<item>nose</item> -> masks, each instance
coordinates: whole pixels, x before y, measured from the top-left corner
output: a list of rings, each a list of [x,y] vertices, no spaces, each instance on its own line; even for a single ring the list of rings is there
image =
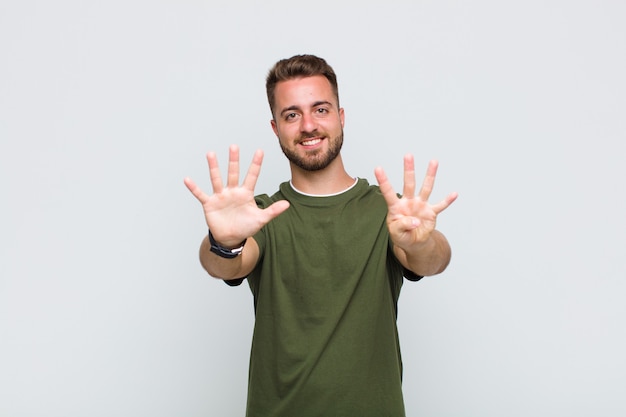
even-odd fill
[[[310,114],[306,113],[302,115],[301,120],[300,128],[301,132],[306,133],[312,132],[316,130],[317,126],[316,122],[314,117]]]

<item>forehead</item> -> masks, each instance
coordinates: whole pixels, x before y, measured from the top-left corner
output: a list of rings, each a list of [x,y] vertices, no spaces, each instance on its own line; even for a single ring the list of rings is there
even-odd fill
[[[277,109],[292,106],[305,106],[309,104],[321,101],[326,101],[337,104],[332,87],[329,81],[324,76],[318,75],[317,76],[297,78],[279,82],[276,84],[275,93],[275,101]]]

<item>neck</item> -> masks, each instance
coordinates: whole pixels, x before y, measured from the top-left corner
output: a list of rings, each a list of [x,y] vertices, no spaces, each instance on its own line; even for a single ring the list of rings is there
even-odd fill
[[[292,183],[295,188],[303,193],[315,195],[326,195],[335,194],[344,191],[354,184],[354,178],[349,175],[345,170],[340,156],[338,156],[329,166],[321,170],[315,171],[307,171],[291,164]]]

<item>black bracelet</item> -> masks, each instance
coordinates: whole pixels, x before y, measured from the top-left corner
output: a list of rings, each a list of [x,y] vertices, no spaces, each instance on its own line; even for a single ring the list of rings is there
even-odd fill
[[[210,245],[210,251],[221,257],[228,259],[231,259],[241,255],[244,246],[247,240],[246,238],[237,248],[232,249],[226,248],[218,244],[214,238],[210,230],[209,229],[208,234]]]

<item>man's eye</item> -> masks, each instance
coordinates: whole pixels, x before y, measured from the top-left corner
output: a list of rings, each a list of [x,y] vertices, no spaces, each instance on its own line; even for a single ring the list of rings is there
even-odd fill
[[[296,117],[296,113],[289,113],[285,115],[285,119],[287,120],[291,120],[295,118]]]
[[[327,113],[328,111],[327,109],[323,108],[319,108],[318,107],[317,112],[322,114],[324,113]]]

